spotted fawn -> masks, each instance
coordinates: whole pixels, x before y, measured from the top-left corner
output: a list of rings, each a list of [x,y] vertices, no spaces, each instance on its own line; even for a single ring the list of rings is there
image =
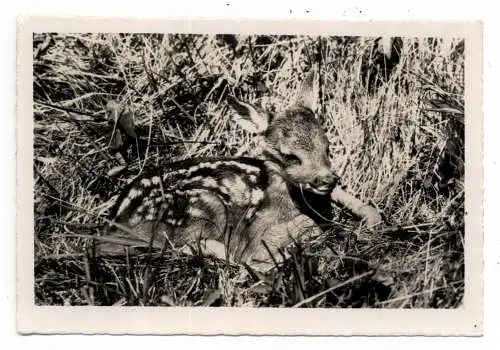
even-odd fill
[[[192,159],[171,164],[152,173],[137,178],[124,189],[111,212],[113,226],[108,233],[109,238],[126,238],[130,245],[131,239],[144,247],[149,245],[155,248],[201,248],[203,254],[212,254],[236,263],[245,263],[259,270],[266,270],[282,259],[281,250],[294,241],[313,235],[321,234],[320,221],[329,214],[330,195],[338,180],[337,176],[332,172],[329,157],[329,141],[313,110],[315,97],[313,91],[314,73],[307,74],[299,89],[293,106],[280,113],[271,113],[231,97],[228,102],[234,113],[233,121],[243,129],[256,135],[256,150],[251,157]],[[102,244],[101,251],[111,253],[124,249],[115,241]]]

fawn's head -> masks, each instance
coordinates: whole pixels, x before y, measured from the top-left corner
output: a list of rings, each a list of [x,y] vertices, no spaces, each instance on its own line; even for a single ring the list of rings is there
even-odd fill
[[[263,158],[270,161],[287,182],[318,194],[326,194],[334,187],[337,177],[332,173],[329,157],[329,141],[323,128],[313,112],[315,97],[313,86],[314,78],[314,73],[310,72],[305,78],[300,89],[294,105],[286,110],[276,114],[270,113],[250,104],[239,101],[233,98],[229,98],[229,103],[236,113],[234,121],[244,129],[260,136],[259,147]]]

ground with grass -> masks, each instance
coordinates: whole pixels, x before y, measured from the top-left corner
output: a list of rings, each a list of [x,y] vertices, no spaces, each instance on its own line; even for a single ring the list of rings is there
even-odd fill
[[[463,40],[399,38],[387,41],[376,38],[341,37],[157,35],[44,33],[33,35],[33,93],[34,125],[35,299],[41,305],[289,306],[304,307],[362,307],[447,308],[460,306],[464,291],[464,46]],[[335,208],[335,218],[322,235],[290,248],[291,257],[280,268],[264,278],[241,266],[231,266],[213,258],[168,251],[134,256],[94,258],[91,253],[92,237],[100,234],[119,190],[132,178],[146,169],[193,157],[246,155],[253,147],[252,137],[231,124],[225,99],[229,94],[276,111],[287,107],[305,72],[314,66],[319,71],[318,112],[330,140],[331,162],[346,191],[379,209],[386,222],[373,232],[344,208]],[[113,115],[122,115],[116,124]]]

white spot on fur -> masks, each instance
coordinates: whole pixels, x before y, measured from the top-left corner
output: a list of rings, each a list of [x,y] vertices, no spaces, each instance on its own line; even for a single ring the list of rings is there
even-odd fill
[[[201,176],[196,176],[196,177],[184,179],[185,180],[180,181],[179,186],[183,186],[189,184],[193,182],[201,181],[204,178]]]
[[[188,170],[186,169],[180,169],[175,171],[172,173],[179,175],[185,174]]]
[[[207,190],[205,189],[200,189],[195,188],[182,192],[182,194],[186,195],[191,198],[192,197],[196,197],[203,194],[207,193]]]
[[[189,203],[192,204],[197,202],[198,200],[199,202],[199,196],[197,195],[195,196],[191,196],[189,199]]]
[[[187,176],[191,176],[189,175],[199,170],[203,163],[200,163],[200,164],[193,166],[188,169],[187,170]],[[181,174],[180,172],[179,174]]]
[[[250,195],[246,181],[245,183],[240,176],[234,176],[231,178],[225,178],[221,181],[222,185],[226,188],[231,199],[235,204],[240,205],[244,205],[248,202]]]
[[[151,180],[152,184],[157,185],[159,185],[161,182],[161,180],[159,176],[155,176],[151,178]]]
[[[218,187],[218,183],[214,178],[210,177],[207,177],[209,178],[205,178],[202,182],[202,185],[205,187],[212,188],[216,188]]]
[[[215,169],[221,165],[223,163],[220,161],[214,161],[216,162],[208,163],[208,167],[211,169]]]
[[[251,204],[255,206],[259,204],[264,198],[264,193],[262,190],[258,189],[253,189],[251,193]]]
[[[183,175],[181,174],[187,173],[187,176],[201,169],[215,169],[221,165],[223,163],[220,161],[215,161],[213,162],[202,162],[187,169],[182,169],[177,172],[177,173]]]
[[[147,188],[151,186],[151,180],[146,178],[144,179],[142,179],[141,182],[140,182],[143,187]]]
[[[204,211],[203,211],[199,209],[194,207],[190,207],[187,211],[187,212],[191,217],[198,218],[202,218],[204,215]]]

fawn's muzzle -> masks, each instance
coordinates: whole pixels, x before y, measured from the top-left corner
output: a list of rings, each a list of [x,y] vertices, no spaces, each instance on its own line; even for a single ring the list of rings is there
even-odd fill
[[[322,176],[317,176],[311,183],[311,189],[315,192],[320,194],[324,194],[331,191],[337,184],[339,179],[336,175],[330,172],[328,172],[328,173]]]

